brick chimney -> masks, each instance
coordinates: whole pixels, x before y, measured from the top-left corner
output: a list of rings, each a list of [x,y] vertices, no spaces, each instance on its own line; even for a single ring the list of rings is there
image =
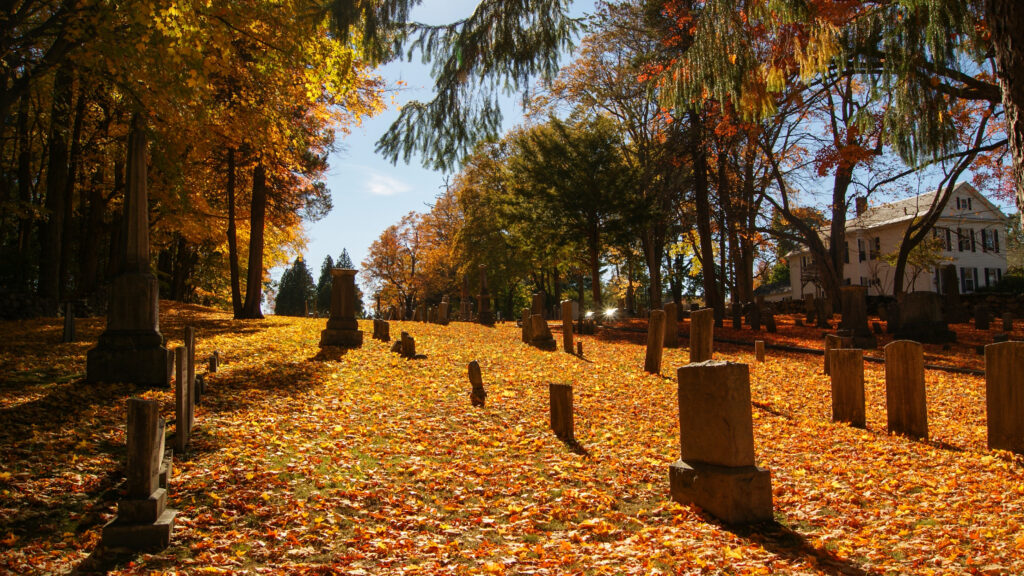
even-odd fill
[[[866,211],[868,207],[866,198],[859,196],[855,198],[855,204],[856,216],[859,217]]]

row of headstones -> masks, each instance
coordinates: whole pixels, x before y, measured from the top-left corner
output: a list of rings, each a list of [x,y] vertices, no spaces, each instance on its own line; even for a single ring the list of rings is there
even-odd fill
[[[1024,372],[1024,342],[1005,342],[985,346],[986,407],[989,449],[1000,449],[1024,454],[1024,396],[1021,392],[1021,376]],[[917,342],[902,340],[885,345],[885,368],[887,427],[889,432],[924,439],[928,439],[928,430],[924,368],[923,346]],[[844,338],[828,334],[825,345],[825,373],[830,376],[832,399],[832,419],[859,427],[866,427],[863,350],[849,347],[850,342]]]
[[[160,415],[160,402],[131,397],[127,404],[127,460],[126,464],[127,492],[125,498],[118,501],[118,515],[103,528],[102,541],[105,547],[138,550],[167,548],[177,510],[166,508],[167,493],[173,465],[172,450],[165,450],[166,422]],[[175,348],[175,442],[173,451],[182,454],[187,450],[195,423],[195,407],[199,402],[205,386],[205,375],[196,375],[195,364],[196,333],[194,327],[185,327],[184,345]],[[208,361],[208,373],[216,373],[220,362],[220,352],[215,350]]]
[[[442,297],[442,300],[438,307],[428,306],[423,302],[414,310],[413,321],[448,325],[450,318],[450,305],[448,295]]]
[[[670,466],[670,491],[673,499],[681,503],[697,505],[709,513],[730,524],[738,524],[768,521],[773,518],[773,508],[770,471],[755,464],[749,373],[747,365],[712,361],[695,362],[677,370],[681,458]],[[569,384],[551,383],[549,387],[549,410],[550,426],[557,438],[571,446],[578,446],[574,426],[573,387]],[[467,366],[472,387],[470,397],[473,406],[483,406],[486,396],[478,363],[474,361]]]

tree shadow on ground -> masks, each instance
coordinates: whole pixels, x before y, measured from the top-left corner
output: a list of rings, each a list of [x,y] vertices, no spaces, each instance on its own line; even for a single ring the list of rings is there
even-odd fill
[[[725,525],[712,518],[707,518],[710,522],[715,523],[739,537],[761,546],[766,550],[782,558],[793,561],[810,561],[815,569],[830,576],[866,576],[882,573],[874,570],[868,571],[853,561],[839,557],[824,549],[815,546],[803,535],[776,521],[744,526],[733,526]]]

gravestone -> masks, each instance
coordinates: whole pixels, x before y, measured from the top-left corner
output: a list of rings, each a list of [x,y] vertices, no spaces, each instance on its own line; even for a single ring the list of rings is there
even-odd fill
[[[853,346],[864,349],[870,349],[877,347],[877,341],[868,324],[867,315],[867,302],[866,298],[867,292],[866,288],[861,286],[840,286],[840,292],[842,313],[840,325],[841,329],[852,331],[853,341]]]
[[[747,365],[716,361],[703,361],[678,368],[678,403],[680,427],[681,459],[670,466],[670,489],[673,500],[685,504],[694,504],[728,524],[741,524],[770,521],[773,517],[773,510],[770,471],[755,464],[749,373]]]
[[[1019,454],[1024,454],[1024,376],[1024,342],[1015,341],[988,345],[985,349],[986,402],[988,429],[988,448],[1006,450]]]
[[[355,317],[356,305],[356,293],[355,280],[356,270],[333,268],[331,272],[332,280],[330,310],[330,316],[326,324],[326,328],[321,333],[320,347],[333,346],[343,348],[358,348],[362,346],[363,340],[363,334],[358,328],[358,324]]]
[[[809,294],[804,296],[804,304],[805,316],[804,320],[809,326],[815,319],[816,305],[814,296]]]
[[[532,295],[531,310],[531,315],[545,315],[545,307],[546,297],[543,292],[537,292]]]
[[[421,302],[416,309],[416,320],[425,323],[429,322],[428,313],[426,303]]]
[[[975,322],[975,328],[979,330],[989,330],[990,328],[992,316],[990,309],[987,305],[977,305],[974,310]]]
[[[676,302],[669,302],[664,305],[665,324],[664,335],[664,347],[669,348],[673,348],[678,347],[679,342],[678,333],[678,308]]]
[[[713,355],[713,344],[714,310],[709,308],[703,309],[691,312],[690,327],[690,363],[693,363],[711,360]]]
[[[180,454],[186,451],[190,441],[191,425],[193,405],[193,391],[188,379],[188,356],[186,347],[180,346],[174,350],[176,368],[175,373],[175,451]]]
[[[1002,315],[1002,330],[1007,333],[1012,332],[1013,328],[1013,316],[1011,312],[1004,312]]]
[[[942,298],[943,304],[942,308],[945,320],[950,323],[961,323],[967,321],[967,315],[960,298],[958,277],[955,264],[944,265],[940,269],[940,282],[942,290]]]
[[[741,330],[743,326],[743,318],[741,308],[737,305],[732,305],[732,328],[736,330]]]
[[[220,359],[219,351],[215,350],[208,360],[208,372],[212,373],[216,373],[219,367]]]
[[[202,403],[202,398],[205,391],[205,379],[204,375],[200,374],[195,377],[195,384],[193,388],[195,395],[195,399],[194,404],[199,407]]]
[[[169,546],[176,510],[166,508],[167,494],[166,482],[170,472],[169,461],[164,467],[164,423],[159,414],[160,406],[158,401],[133,398],[128,400],[127,434],[126,497],[118,502],[118,513],[116,518],[104,526],[102,533],[102,542],[105,547],[114,549],[123,548],[134,550],[161,550]]]
[[[944,314],[941,296],[933,292],[925,291],[915,291],[904,295],[902,301],[897,307],[898,319],[894,333],[895,337],[900,340],[909,340],[925,343],[947,343],[956,341],[956,334],[949,329]],[[894,321],[890,319],[890,327]]]
[[[184,332],[184,340],[187,356],[187,377],[189,390],[192,391],[193,401],[193,406],[195,403],[194,392],[196,388],[195,348],[196,346],[196,331],[194,327],[190,326],[186,326]],[[190,411],[189,425],[190,429],[194,427],[194,411]]]
[[[750,307],[748,323],[753,331],[760,331],[762,322],[762,309],[764,305],[764,299],[763,295],[758,295],[755,302]]]
[[[648,334],[644,370],[650,373],[660,374],[661,365],[663,353],[665,325],[665,312],[662,310],[651,310],[648,323]]]
[[[553,383],[549,385],[550,409],[550,419],[551,427],[557,437],[567,443],[574,443],[573,398],[573,390],[570,384],[557,384]]]
[[[469,276],[464,274],[460,297],[460,320],[464,322],[468,322],[472,320],[472,315],[470,299]]]
[[[777,328],[774,311],[772,310],[768,310],[765,315],[765,325],[767,333],[777,333]]]
[[[849,348],[853,346],[851,337],[847,336],[841,336],[837,334],[828,334],[824,336],[823,372],[826,376],[830,374],[830,352],[835,349],[844,348]]]
[[[447,326],[449,323],[449,309],[450,307],[449,298],[446,294],[442,299],[438,309],[438,323]]]
[[[900,321],[902,312],[902,308],[898,302],[894,300],[886,304],[884,308],[886,311],[886,333],[895,334],[900,330]],[[904,301],[905,299],[910,294],[904,294]],[[937,296],[937,300],[941,303],[941,298]],[[941,306],[940,304],[939,312],[941,316]]]
[[[762,340],[756,340],[754,343],[755,353],[755,357],[758,362],[765,362],[765,342]]]
[[[531,317],[530,344],[537,348],[547,351],[553,351],[557,350],[557,345],[548,326],[547,322],[542,314],[533,314]]]
[[[828,301],[823,298],[817,298],[814,300],[815,308],[815,317],[817,321],[816,327],[826,329],[831,328],[831,314],[828,308],[829,308]]]
[[[572,315],[573,305],[572,301],[566,300],[561,303],[561,315],[563,343],[563,350],[567,353],[572,354],[574,347],[574,340]]]
[[[468,364],[468,376],[472,387],[470,397],[472,405],[480,407],[485,406],[486,392],[484,388],[481,371],[478,362],[474,360]]]
[[[525,308],[522,310],[521,325],[521,338],[523,343],[530,344],[532,340],[532,317],[530,308]]]
[[[75,319],[74,304],[69,301],[63,303],[63,312],[64,320],[62,342],[67,343],[75,342]]]
[[[831,351],[829,369],[831,382],[833,422],[846,422],[856,427],[864,428],[866,424],[863,366],[863,350],[855,348],[839,348]]]
[[[106,328],[99,338],[97,346],[87,353],[86,382],[128,382],[141,386],[169,387],[173,368],[173,353],[163,345],[164,339],[159,330],[159,285],[150,268],[149,223],[146,164],[146,144],[142,118],[137,115],[132,118],[128,147],[127,186],[123,211],[123,224],[120,247],[120,268],[111,285]]]
[[[576,353],[578,357],[582,358],[583,356],[583,345],[582,341],[577,341],[576,346]]]
[[[487,326],[493,326],[495,322],[491,306],[489,290],[487,285],[486,270],[486,265],[480,263],[479,267],[480,279],[480,293],[478,297],[479,302],[478,323]]]
[[[924,370],[923,347],[920,343],[904,340],[893,342],[884,347],[885,359],[886,402],[888,432],[923,439],[928,439],[928,432]]]
[[[407,332],[401,332],[400,349],[401,356],[410,359],[416,358],[416,351],[414,338],[410,336]]]

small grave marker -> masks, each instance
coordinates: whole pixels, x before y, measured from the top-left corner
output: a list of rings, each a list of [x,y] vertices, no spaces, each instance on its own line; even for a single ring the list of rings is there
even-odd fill
[[[714,309],[706,308],[691,312],[690,339],[690,363],[700,362],[712,359],[713,349]]]
[[[191,388],[188,379],[188,354],[185,346],[179,346],[174,350],[175,360],[175,409],[176,420],[175,425],[175,451],[180,454],[185,452],[188,446],[191,428],[190,421],[193,401]]]
[[[553,384],[549,384],[550,408],[550,417],[551,427],[558,438],[567,443],[574,443],[573,398],[572,386],[568,384]]]
[[[562,327],[563,349],[566,353],[573,354],[574,340],[572,314],[573,302],[569,300],[561,302],[561,315]]]
[[[75,319],[74,304],[68,300],[63,306],[64,323],[63,330],[63,336],[62,341],[65,343],[69,343],[74,342],[76,337],[75,332]]]
[[[470,397],[473,406],[483,407],[485,405],[486,393],[483,383],[481,371],[478,362],[474,360],[468,364],[468,376],[472,386]]]
[[[665,312],[662,310],[651,310],[648,323],[649,328],[647,342],[644,370],[650,373],[659,374],[660,372],[663,354],[665,323]]]
[[[850,348],[839,348],[831,350],[830,357],[830,368],[833,421],[846,422],[856,427],[864,428],[866,424],[863,367],[863,350]]]
[[[754,343],[755,357],[758,362],[765,362],[765,342],[762,340],[756,340]]]
[[[988,427],[988,448],[1006,450],[1024,455],[1024,381],[1021,376],[1024,372],[1024,342],[1014,341],[988,345],[985,349],[986,402]]]
[[[664,340],[663,345],[667,348],[673,348],[677,347],[679,343],[678,332],[678,305],[674,302],[669,302],[664,305],[665,326],[664,329]]]
[[[553,351],[557,350],[557,345],[548,326],[547,322],[542,314],[533,314],[531,317],[531,345],[545,351]]]
[[[922,439],[928,439],[925,379],[924,373],[923,346],[919,343],[900,339],[884,347],[885,365],[887,424],[889,433],[901,434]]]
[[[848,336],[842,336],[834,334],[826,334],[824,340],[824,348],[823,371],[825,375],[830,375],[830,352],[835,349],[852,347],[852,338]]]
[[[975,328],[979,330],[989,330],[991,323],[991,312],[988,306],[984,305],[979,305],[975,307]]]

